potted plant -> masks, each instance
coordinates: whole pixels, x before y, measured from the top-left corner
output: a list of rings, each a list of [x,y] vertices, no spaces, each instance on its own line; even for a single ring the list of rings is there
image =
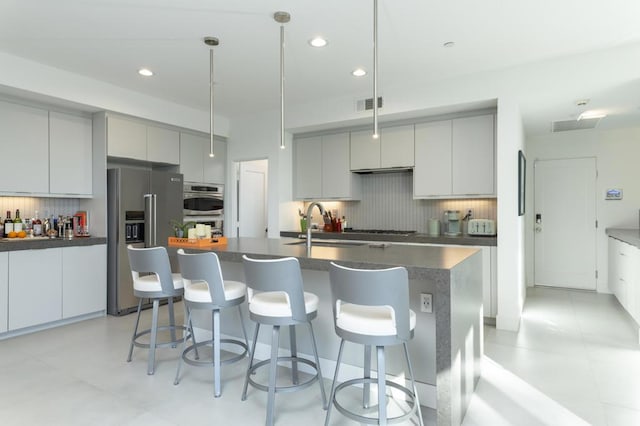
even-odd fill
[[[175,220],[171,220],[170,223],[174,230],[174,235],[179,238],[181,238],[185,237],[188,233],[188,229],[195,226],[196,223],[194,221],[190,221],[185,223],[183,223],[180,221]]]

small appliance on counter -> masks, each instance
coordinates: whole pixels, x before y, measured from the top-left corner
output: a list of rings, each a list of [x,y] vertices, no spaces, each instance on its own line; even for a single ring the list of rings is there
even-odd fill
[[[461,218],[459,210],[448,210],[444,212],[444,236],[457,236],[461,235]]]
[[[468,223],[468,227],[467,231],[469,235],[486,236],[496,236],[496,224],[495,220],[489,219],[470,219]]]

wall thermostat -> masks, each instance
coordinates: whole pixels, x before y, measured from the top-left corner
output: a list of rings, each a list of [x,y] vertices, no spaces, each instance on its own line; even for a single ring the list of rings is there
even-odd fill
[[[623,196],[623,192],[622,189],[612,188],[614,189],[607,189],[605,199],[608,200],[622,200]]]

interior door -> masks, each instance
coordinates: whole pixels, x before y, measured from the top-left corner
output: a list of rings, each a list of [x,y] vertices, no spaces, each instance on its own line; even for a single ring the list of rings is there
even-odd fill
[[[238,218],[238,237],[255,237],[264,238],[267,234],[267,172],[268,160],[242,161],[239,166],[239,172],[238,191],[239,195]]]
[[[535,284],[555,287],[596,290],[596,165],[595,158],[579,158],[575,159],[541,160],[536,161],[534,167],[534,204]]]

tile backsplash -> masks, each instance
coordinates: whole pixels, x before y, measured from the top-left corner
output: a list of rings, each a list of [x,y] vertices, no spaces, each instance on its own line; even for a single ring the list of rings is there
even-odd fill
[[[463,216],[468,209],[472,209],[474,218],[496,219],[497,213],[497,202],[496,198],[480,199],[455,199],[413,200],[413,177],[411,172],[399,172],[362,175],[362,194],[361,201],[328,202],[322,202],[325,207],[337,211],[339,216],[346,216],[349,226],[358,229],[385,229],[417,231],[419,233],[428,233],[427,223],[430,218],[436,218],[442,221],[444,210],[459,210]]]
[[[28,218],[33,218],[35,214],[35,210],[38,210],[40,219],[48,215],[74,215],[80,208],[78,199],[56,198],[17,197],[0,197],[0,218],[5,219],[7,210],[11,211],[11,217],[14,218],[16,209],[20,209],[20,214],[23,219]]]

